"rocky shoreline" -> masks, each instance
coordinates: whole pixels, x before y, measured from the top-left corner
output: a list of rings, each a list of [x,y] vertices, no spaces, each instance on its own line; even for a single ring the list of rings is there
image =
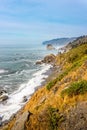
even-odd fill
[[[9,123],[12,122],[14,121],[12,120],[17,120],[17,121],[14,126],[11,130],[15,130],[20,129],[21,130],[25,130],[24,127],[24,125],[26,121],[29,117],[31,113],[31,112],[28,111],[24,112],[24,110],[27,105],[31,99],[33,95],[37,92],[38,92],[39,89],[43,87],[52,80],[55,79],[55,78],[58,74],[59,73],[61,72],[61,67],[56,65],[55,62],[56,64],[56,56],[53,54],[49,54],[51,55],[46,55],[48,56],[44,57],[44,59],[39,62],[37,60],[36,63],[37,65],[44,64],[49,64],[53,66],[49,69],[50,70],[46,72],[46,76],[47,75],[49,76],[44,80],[46,81],[42,82],[41,86],[40,86],[36,88],[34,93],[32,94],[30,99],[28,100],[27,101],[25,105],[16,113],[11,116],[10,119],[5,121],[1,123],[0,130],[3,130],[8,127]],[[45,98],[44,98],[40,101],[43,102],[44,102]],[[22,125],[21,127],[20,125],[21,123]],[[20,117],[21,114],[21,119]],[[17,123],[18,125],[16,125]]]
[[[56,76],[57,72],[58,74],[59,67],[57,66],[55,66],[55,60],[56,56],[53,54],[52,54],[45,56],[44,59],[43,59],[40,61],[36,61],[37,66],[38,65],[43,64],[49,64],[53,66],[46,72],[46,76],[47,75],[49,76],[44,80],[46,81],[42,82],[41,86],[40,86],[36,88],[34,93],[37,93],[35,92],[39,90],[38,89],[42,87],[46,84],[51,80],[53,80]],[[13,118],[18,118],[22,113],[22,112],[27,104],[30,100],[31,99],[27,100],[26,101],[26,97],[24,97],[24,100],[26,103],[19,111],[11,116],[10,119],[3,122],[2,123],[2,118],[0,121],[0,130],[3,130],[6,126],[7,128],[7,126],[9,123],[10,122],[13,120],[15,119]],[[30,113],[29,111],[24,114],[22,115],[25,116],[26,114],[26,119],[27,119]],[[5,94],[2,101],[2,102],[6,100],[8,99],[8,96],[6,96],[5,100],[4,100]],[[17,129],[13,129],[11,130],[15,130]],[[32,93],[31,98],[33,95]],[[3,90],[2,90],[3,92],[5,91]]]
[[[46,60],[47,63],[51,63],[53,67],[50,74],[45,83],[45,85],[41,86],[31,97],[30,99],[20,111],[10,120],[8,124],[3,126],[0,130],[87,130],[87,80],[87,44],[82,44],[82,45],[75,47],[77,48],[71,48],[73,49],[68,52],[64,53],[60,55],[55,56],[55,57],[52,63],[51,60],[50,62]]]

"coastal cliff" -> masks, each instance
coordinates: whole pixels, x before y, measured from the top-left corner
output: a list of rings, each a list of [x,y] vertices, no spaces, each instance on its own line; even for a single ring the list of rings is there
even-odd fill
[[[40,88],[33,94],[31,98],[23,108],[23,109],[18,112],[10,121],[7,125],[3,126],[0,130],[87,130],[87,41],[85,41],[85,42],[81,44],[81,43],[74,47],[75,48],[71,47],[71,49],[67,52],[58,54],[55,58],[55,63],[54,65],[55,73],[53,72],[52,76],[49,77],[47,81],[46,85]]]
[[[70,42],[71,42],[77,38],[75,37],[71,37],[73,38],[60,38],[54,39],[47,41],[45,41],[41,44],[46,45],[50,45],[48,44],[55,45],[65,45]]]

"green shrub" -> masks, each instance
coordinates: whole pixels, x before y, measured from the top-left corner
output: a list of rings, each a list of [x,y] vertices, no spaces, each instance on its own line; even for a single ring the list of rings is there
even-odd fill
[[[50,130],[58,130],[58,128],[61,122],[64,121],[64,117],[63,116],[59,114],[59,110],[56,108],[49,107],[48,110],[48,115],[50,127]]]
[[[76,95],[83,94],[87,92],[87,81],[86,80],[82,80],[82,81],[72,83],[70,86],[70,88],[69,86],[66,90],[65,88],[61,93],[61,95],[63,98],[66,94],[67,95],[70,97]]]
[[[53,80],[48,83],[46,87],[48,91],[49,90],[57,83],[57,78]]]
[[[62,73],[56,78],[48,83],[46,87],[49,91],[57,82],[62,80],[64,77],[65,76],[66,76],[71,69],[69,67],[67,70]]]
[[[57,79],[59,81],[61,81],[64,77],[65,76],[69,73],[68,72],[67,70],[65,71],[61,74],[59,76]]]

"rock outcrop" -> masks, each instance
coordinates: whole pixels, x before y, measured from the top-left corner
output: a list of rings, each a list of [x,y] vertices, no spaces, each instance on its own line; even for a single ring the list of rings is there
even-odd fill
[[[54,50],[55,49],[52,44],[48,44],[47,47],[48,50]]]
[[[40,61],[36,61],[36,65],[41,65],[43,62],[39,60]]]
[[[69,110],[68,115],[66,113],[66,118],[64,122],[63,122],[61,126],[61,130],[63,130],[64,127],[65,129],[66,130],[87,130],[87,100],[86,102],[82,102],[77,104],[76,107],[73,108],[73,107]]]
[[[55,62],[56,56],[54,54],[50,54],[50,55],[45,56],[43,60],[40,61],[40,60],[36,62],[36,65],[39,65],[44,63],[49,64],[54,64]]]
[[[17,119],[14,125],[11,130],[25,130],[25,123],[28,119],[30,115],[30,112],[28,111],[26,112],[25,112],[20,116],[22,117],[18,118],[18,121]]]
[[[52,63],[56,62],[55,61],[56,56],[52,54],[51,54],[49,55],[48,55],[45,57],[44,58],[42,61],[44,63],[48,63],[46,64]]]
[[[8,99],[8,94],[5,90],[1,90],[0,93],[0,102],[4,101]]]

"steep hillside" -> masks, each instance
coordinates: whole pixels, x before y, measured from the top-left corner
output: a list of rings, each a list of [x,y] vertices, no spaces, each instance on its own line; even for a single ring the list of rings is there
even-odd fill
[[[79,45],[77,47],[73,48],[69,51],[66,53],[60,54],[56,56],[55,69],[56,67],[56,76],[53,76],[47,84],[39,89],[31,98],[30,100],[20,112],[11,120],[9,124],[2,128],[4,130],[18,130],[16,129],[25,130],[87,130],[87,43]],[[23,120],[25,116],[26,112],[28,112],[29,113],[27,119],[26,117],[25,123]]]
[[[77,38],[76,39],[69,43],[68,43],[67,47],[69,47],[73,48],[78,46],[79,45],[87,43],[87,36],[81,36]]]

